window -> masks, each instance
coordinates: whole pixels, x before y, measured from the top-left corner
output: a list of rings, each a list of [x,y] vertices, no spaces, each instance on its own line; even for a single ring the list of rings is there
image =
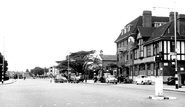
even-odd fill
[[[175,42],[173,40],[170,45],[172,46],[170,46],[171,48],[171,52],[175,52]]]
[[[147,70],[151,70],[151,64],[147,64]]]
[[[151,45],[150,45],[148,46],[147,47],[147,56],[151,56]]]
[[[134,50],[134,59],[137,59],[137,50]]]
[[[144,56],[143,47],[143,39],[140,39],[139,42],[139,57],[143,57]]]
[[[155,43],[157,44],[154,44],[154,52],[153,50],[154,53],[152,54],[157,55],[155,54],[159,53],[159,43]]]
[[[154,22],[154,27],[159,27],[167,23],[165,22]]]
[[[139,70],[145,70],[145,66],[146,65],[143,64],[139,65]]]

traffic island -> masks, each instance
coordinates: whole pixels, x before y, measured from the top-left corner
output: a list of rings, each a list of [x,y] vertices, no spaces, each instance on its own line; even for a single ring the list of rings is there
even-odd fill
[[[173,100],[177,98],[175,97],[165,96],[161,96],[149,95],[149,99],[158,100]]]
[[[155,95],[149,95],[149,99],[158,100],[163,100],[172,99],[176,99],[176,97],[172,97],[166,96],[163,95],[163,77],[158,76],[157,78],[156,76],[155,83]]]

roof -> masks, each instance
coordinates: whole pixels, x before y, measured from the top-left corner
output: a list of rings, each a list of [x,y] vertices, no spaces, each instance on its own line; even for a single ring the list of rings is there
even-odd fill
[[[156,28],[152,27],[146,27],[138,26],[138,29],[142,36],[143,37],[150,37],[151,36],[153,32]]]
[[[116,61],[117,59],[116,55],[100,55],[101,59],[103,60]]]
[[[138,25],[140,25],[141,27],[142,23],[142,16],[140,16],[138,17],[126,25],[131,24],[132,26],[129,32],[126,33],[122,35],[122,33],[120,33],[120,34],[116,40],[114,41],[117,42],[123,39],[123,38],[127,38],[125,37],[130,36],[130,34],[134,33],[134,31],[136,31]]]
[[[151,36],[148,40],[148,41],[145,42],[145,44],[149,43],[155,40],[156,39],[157,39],[163,36],[166,31],[170,25],[172,23],[170,22],[166,24],[155,29]]]
[[[122,35],[122,33],[120,33],[120,34],[116,40],[115,39],[115,43],[116,43],[125,38],[136,32],[136,31],[138,27],[138,26],[142,26],[142,22],[143,16],[140,16],[138,17],[126,25],[130,24],[134,25],[132,26],[130,32],[128,32]],[[164,17],[152,16],[152,22],[169,22],[169,17]],[[148,35],[152,33],[153,30],[154,32],[154,28],[150,27],[152,28],[148,28],[146,29],[150,31],[142,31],[142,33],[146,36],[150,36]],[[140,30],[144,30],[144,26],[143,28],[140,28]]]

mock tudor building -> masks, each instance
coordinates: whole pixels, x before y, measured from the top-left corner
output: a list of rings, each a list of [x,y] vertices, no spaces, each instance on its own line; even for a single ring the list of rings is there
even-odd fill
[[[177,25],[177,49],[177,53],[175,53],[175,47],[174,24],[174,12],[170,12],[169,17],[165,17],[153,16],[151,11],[143,11],[143,15],[138,17],[126,25],[124,29],[123,28],[118,38],[114,41],[117,45],[117,62],[119,69],[118,68],[118,73],[123,75],[127,75],[131,78],[135,80],[135,77],[139,75],[146,75],[152,77],[159,76],[163,76],[163,81],[167,81],[167,78],[175,75],[174,60],[174,54],[177,54],[177,66],[179,77],[180,83],[178,84],[185,84],[185,48],[185,15],[176,13],[177,21],[176,19]],[[156,60],[156,56],[161,58]]]

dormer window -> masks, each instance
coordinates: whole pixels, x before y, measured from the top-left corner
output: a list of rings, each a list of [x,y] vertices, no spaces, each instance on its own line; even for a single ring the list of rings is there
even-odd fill
[[[125,29],[122,29],[121,32],[121,36],[125,33]]]
[[[154,22],[154,27],[159,27],[167,23],[165,22]]]
[[[127,25],[127,32],[130,32],[130,25]]]

